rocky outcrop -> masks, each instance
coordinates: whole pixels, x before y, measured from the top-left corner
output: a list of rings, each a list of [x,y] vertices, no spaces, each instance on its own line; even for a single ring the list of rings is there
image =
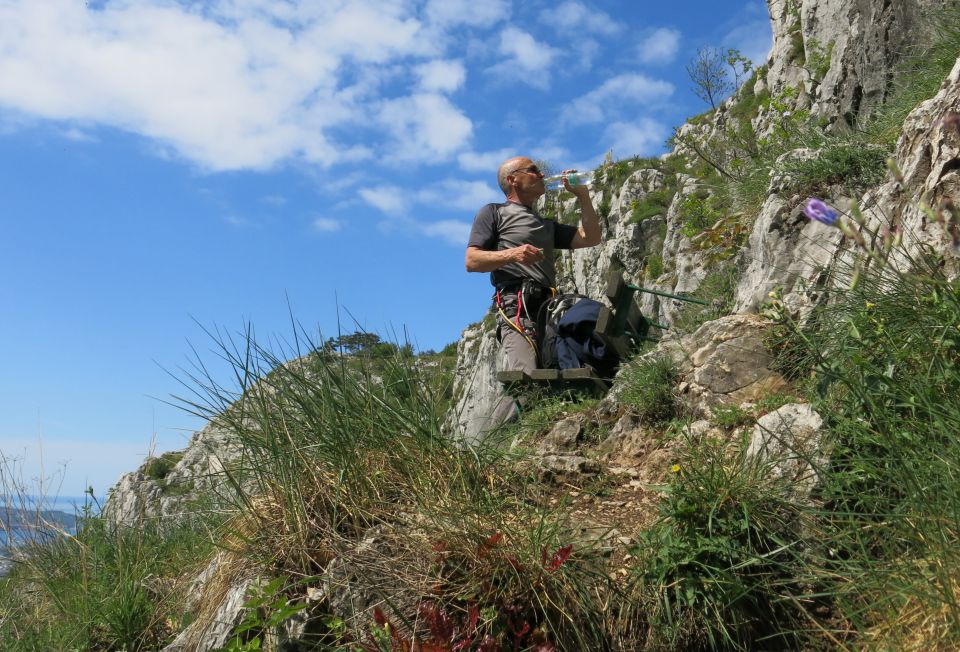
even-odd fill
[[[828,451],[824,449],[822,438],[823,419],[808,404],[787,404],[761,417],[752,431],[746,452],[747,456],[767,465],[772,476],[783,481],[780,486],[790,487],[800,499],[807,499],[819,480],[819,474],[829,459]]]
[[[241,456],[241,449],[229,432],[211,422],[193,435],[189,445],[174,463],[169,455],[148,459],[139,470],[124,475],[111,491],[103,513],[114,522],[128,527],[147,520],[177,519],[197,509],[200,500],[206,508],[212,508],[223,500],[224,468]],[[158,464],[165,460],[173,466],[169,469]]]
[[[798,109],[811,109],[812,113],[844,128],[852,127],[882,104],[893,90],[893,73],[909,55],[916,54],[917,44],[926,42],[925,34],[934,26],[923,19],[924,12],[947,5],[947,0],[861,0],[854,2],[847,0],[767,0],[773,27],[774,42],[764,82],[773,95],[780,95],[787,89],[799,89],[793,105]]]
[[[463,331],[458,347],[458,360],[454,376],[454,406],[447,418],[447,425],[451,436],[466,442],[474,442],[485,432],[496,426],[502,419],[502,413],[509,410],[512,402],[495,379],[500,365],[500,356],[495,333],[495,320],[492,314],[482,321],[469,327]]]
[[[925,207],[929,207],[942,214],[945,209],[956,219],[960,217],[960,167],[960,64],[959,59],[935,97],[921,103],[908,117],[904,123],[895,158],[902,177],[893,178],[865,196],[861,203],[873,229],[899,226],[908,249],[914,251],[924,246],[944,254],[954,271],[960,248],[943,224],[931,219]]]
[[[708,415],[711,407],[722,405],[737,405],[758,400],[787,386],[787,381],[771,367],[774,361],[766,342],[766,336],[769,324],[765,319],[756,315],[743,314],[723,317],[705,324],[690,336],[671,340],[661,348],[677,362],[680,375],[679,393],[694,411]]]

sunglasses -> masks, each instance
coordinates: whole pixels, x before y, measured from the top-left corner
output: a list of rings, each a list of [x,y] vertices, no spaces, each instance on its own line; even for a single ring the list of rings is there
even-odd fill
[[[510,175],[515,175],[519,173],[532,173],[536,175],[542,174],[537,165],[532,165],[525,168],[521,168],[513,171]]]

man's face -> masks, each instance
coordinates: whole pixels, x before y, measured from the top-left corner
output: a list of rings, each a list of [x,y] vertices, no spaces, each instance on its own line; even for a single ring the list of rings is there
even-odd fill
[[[530,159],[521,159],[516,164],[511,175],[513,179],[519,195],[538,197],[546,192],[543,180],[543,174],[536,165]]]

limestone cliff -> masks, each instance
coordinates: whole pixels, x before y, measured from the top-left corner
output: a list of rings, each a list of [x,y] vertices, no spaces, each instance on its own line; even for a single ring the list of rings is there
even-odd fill
[[[759,310],[771,291],[778,290],[789,309],[800,312],[818,300],[817,288],[840,243],[839,232],[804,219],[789,180],[775,174],[769,180],[767,196],[755,215],[730,215],[737,229],[719,261],[717,247],[684,233],[681,215],[686,201],[705,192],[690,169],[656,170],[639,161],[599,169],[592,198],[600,211],[604,241],[596,248],[558,254],[559,289],[600,299],[608,270],[621,268],[627,281],[675,293],[698,293],[703,283],[728,283],[730,298],[716,312],[750,313]],[[707,146],[716,140],[742,104],[760,97],[780,98],[779,110],[760,102],[751,121],[756,133],[769,133],[792,110],[808,110],[834,129],[846,129],[874,111],[890,94],[895,70],[931,28],[922,12],[947,4],[947,0],[767,0],[774,38],[769,58],[755,77],[711,114],[679,127],[676,133]],[[124,476],[112,492],[108,510],[121,522],[131,522],[141,516],[171,516],[216,485],[223,464],[238,455],[225,434],[210,426],[195,434],[184,454],[158,477],[150,461],[141,470]],[[450,415],[451,431],[470,441],[485,429],[503,393],[494,379],[499,360],[490,316],[464,331],[459,347],[455,386],[456,406]],[[910,182],[937,198],[955,181],[955,146],[936,124],[953,102],[948,83],[942,95],[917,110],[908,121],[896,155]],[[928,238],[945,238],[919,216],[916,196],[903,196],[897,183],[888,183],[864,196],[846,197],[840,188],[832,199],[842,208],[858,202],[876,216],[904,211],[910,223]],[[683,304],[644,294],[643,309],[658,322],[672,324],[682,317]],[[658,213],[635,220],[636,206],[658,193],[669,198]],[[697,157],[679,137],[670,155],[690,161]],[[541,207],[569,217],[574,208],[568,203]],[[817,157],[817,151],[797,151],[785,157]]]
[[[644,168],[642,159],[621,179],[626,162],[599,168],[592,191],[594,205],[600,208],[604,241],[599,247],[557,254],[558,284],[562,292],[576,292],[602,301],[602,286],[610,268],[621,269],[629,282],[673,293],[697,294],[703,283],[728,284],[729,299],[717,306],[717,313],[756,313],[775,291],[788,309],[800,316],[815,304],[842,241],[840,231],[806,219],[802,213],[803,196],[790,176],[771,170],[765,198],[755,214],[735,213],[691,236],[683,227],[681,215],[691,201],[709,195],[690,169],[671,170],[676,191],[660,213],[637,222],[633,214],[638,204],[662,190],[668,181],[662,169]],[[770,134],[796,111],[807,111],[825,130],[843,132],[865,120],[893,92],[895,74],[933,27],[923,12],[946,5],[945,0],[804,0],[767,0],[775,38],[770,56],[752,80],[712,113],[678,128],[673,150],[666,156],[689,163],[697,159],[696,149],[710,151],[745,105],[761,96],[779,101],[759,102],[751,122],[756,134]],[[957,110],[956,69],[937,97],[916,108],[907,121],[895,155],[907,178],[903,183],[894,180],[851,197],[843,186],[832,187],[829,199],[842,210],[858,204],[874,221],[900,214],[911,237],[943,243],[949,237],[936,225],[926,224],[918,206],[922,197],[931,204],[955,189],[957,157],[953,135],[938,125],[945,114]],[[497,353],[491,328],[466,330],[458,361],[456,428],[466,440],[477,438],[502,390],[493,381]],[[647,315],[661,323],[676,324],[685,305],[644,294],[643,307]],[[783,161],[816,159],[821,152],[803,149],[784,153]],[[923,189],[921,193],[903,193],[906,186]],[[571,205],[561,206],[558,213],[570,212]]]

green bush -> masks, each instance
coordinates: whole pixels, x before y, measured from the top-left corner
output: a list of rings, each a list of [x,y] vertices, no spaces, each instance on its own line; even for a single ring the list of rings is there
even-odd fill
[[[679,210],[680,232],[687,237],[692,237],[711,227],[725,217],[725,213],[718,204],[719,202],[710,195],[702,192],[685,196],[680,204]]]
[[[660,517],[641,537],[635,550],[640,560],[638,575],[640,591],[651,602],[652,634],[656,647],[671,649],[787,649],[797,647],[803,610],[787,597],[799,592],[802,564],[792,550],[799,540],[803,511],[784,497],[784,490],[775,483],[767,466],[745,456],[744,446],[711,440],[686,442],[672,468],[674,476],[659,507]]]
[[[660,277],[665,271],[665,266],[662,256],[658,254],[652,254],[645,259],[644,276],[650,280],[654,280]]]
[[[163,480],[183,457],[183,451],[172,451],[161,454],[159,457],[153,457],[148,460],[144,467],[144,471],[147,477],[155,481],[159,481]]]
[[[880,182],[885,174],[887,153],[885,149],[854,140],[835,140],[827,142],[813,159],[787,162],[781,170],[791,176],[794,191],[802,195],[819,195],[831,185],[842,185],[853,188],[863,188]]]
[[[632,204],[630,221],[633,223],[639,223],[648,218],[656,216],[666,216],[666,213],[675,195],[675,189],[669,187],[647,193],[641,198]]]
[[[680,405],[675,393],[675,387],[678,377],[678,371],[674,362],[666,357],[650,357],[629,363],[620,373],[619,377],[623,385],[620,396],[621,402],[645,421],[652,424],[664,424],[679,415]]]

